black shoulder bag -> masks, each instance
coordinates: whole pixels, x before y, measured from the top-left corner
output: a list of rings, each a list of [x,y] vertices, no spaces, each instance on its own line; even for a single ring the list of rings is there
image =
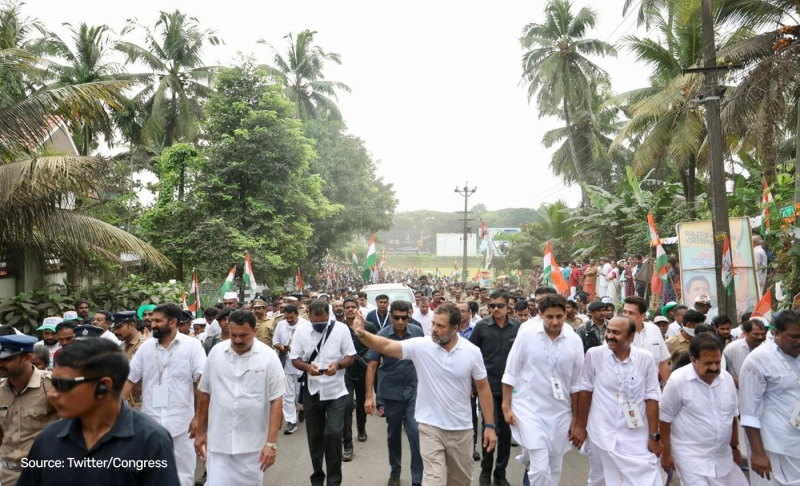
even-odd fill
[[[326,329],[323,335],[309,357],[306,363],[312,363],[317,357],[322,346],[330,335],[333,327],[336,321],[332,319],[326,328]],[[302,404],[305,390],[307,383],[307,372],[304,371],[299,378],[301,385],[298,399],[298,403]]]

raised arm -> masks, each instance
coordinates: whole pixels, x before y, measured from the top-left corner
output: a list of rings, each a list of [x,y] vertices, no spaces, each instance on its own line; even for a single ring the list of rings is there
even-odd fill
[[[365,323],[362,314],[358,310],[353,325],[353,330],[362,343],[371,349],[378,352],[380,354],[399,359],[403,359],[403,349],[401,343],[367,332],[365,328]]]

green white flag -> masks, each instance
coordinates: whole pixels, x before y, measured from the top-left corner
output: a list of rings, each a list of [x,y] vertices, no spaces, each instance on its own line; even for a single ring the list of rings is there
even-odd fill
[[[362,280],[366,282],[371,281],[371,272],[377,264],[377,259],[375,241],[374,233],[371,237],[370,244],[367,255],[365,260],[364,267],[362,273]]]
[[[236,265],[230,270],[226,279],[223,283],[221,288],[219,292],[219,299],[223,300],[225,293],[232,291],[233,286],[236,273]]]

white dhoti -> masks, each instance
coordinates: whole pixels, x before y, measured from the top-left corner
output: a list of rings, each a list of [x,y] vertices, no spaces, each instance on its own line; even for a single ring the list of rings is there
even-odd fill
[[[751,469],[750,474],[750,482],[751,486],[800,486],[800,457],[794,457],[767,451],[772,470],[770,481],[762,478]]]
[[[207,486],[262,486],[265,473],[261,471],[259,462],[260,452],[236,454],[227,454],[208,451],[207,456]]]
[[[693,486],[748,486],[748,482],[744,474],[738,466],[725,475],[716,477],[703,476],[695,473],[691,470],[682,469],[679,464],[676,464],[678,474],[682,484]]]
[[[516,461],[527,465],[527,473],[530,486],[557,486],[559,485],[562,472],[563,454],[550,451],[546,449],[523,449],[522,454],[516,457]]]
[[[297,423],[296,399],[299,393],[300,385],[299,379],[300,375],[286,373],[286,384],[283,399],[283,414],[284,418],[287,423]]]
[[[194,447],[194,440],[189,438],[188,431],[172,437],[173,442],[176,465],[180,486],[193,486],[195,481],[195,472],[197,464],[197,456]]]
[[[616,486],[662,486],[665,482],[661,475],[657,457],[648,451],[638,455],[627,453],[623,454],[616,451],[606,451],[592,444],[590,452],[592,458],[598,457],[602,465],[603,483],[591,483],[595,484],[604,484]]]

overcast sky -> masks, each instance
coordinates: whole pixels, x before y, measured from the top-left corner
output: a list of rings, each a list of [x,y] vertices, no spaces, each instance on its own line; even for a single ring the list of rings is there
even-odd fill
[[[463,208],[463,199],[453,191],[456,186],[478,186],[469,206],[482,202],[491,210],[512,207],[532,207],[561,198],[574,205],[581,198],[577,186],[566,188],[549,170],[550,152],[540,144],[543,133],[561,123],[557,120],[539,119],[536,109],[528,104],[524,88],[520,84],[522,52],[518,40],[524,24],[543,21],[544,1],[536,0],[476,4],[452,0],[408,1],[396,4],[357,0],[286,2],[139,0],[132,2],[35,0],[26,4],[23,11],[65,36],[62,22],[105,24],[118,32],[133,16],[146,25],[154,25],[159,10],[179,9],[198,18],[202,26],[216,29],[226,45],[205,49],[208,64],[231,64],[238,52],[255,55],[259,61],[272,63],[269,49],[255,42],[261,37],[284,52],[287,33],[310,29],[318,31],[315,41],[326,50],[341,54],[343,66],[330,65],[325,68],[326,78],[347,83],[354,92],[341,95],[339,103],[351,133],[364,139],[369,150],[379,163],[378,174],[395,185],[400,211],[422,209],[453,212]],[[601,5],[597,30],[588,35],[614,44],[624,35],[646,35],[635,24],[635,14],[622,17],[622,0],[598,2],[574,0],[576,7]],[[598,61],[612,76],[613,90],[620,92],[646,85],[647,70],[636,64],[629,53],[621,50],[619,58]]]

